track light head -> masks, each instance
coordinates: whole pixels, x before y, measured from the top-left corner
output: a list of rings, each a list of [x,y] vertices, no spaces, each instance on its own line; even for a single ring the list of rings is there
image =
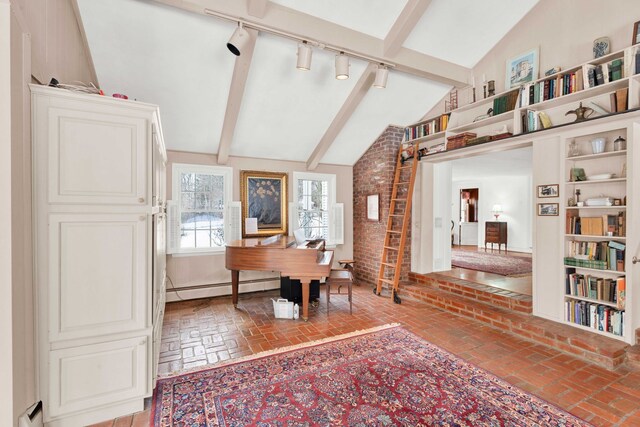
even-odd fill
[[[378,88],[386,88],[386,86],[388,75],[388,70],[383,64],[379,64],[377,69],[376,72],[375,79],[373,85],[373,87]]]
[[[349,57],[343,54],[345,52],[341,52],[335,56],[335,61],[336,79],[340,80],[344,80],[349,78]]]
[[[302,41],[304,42],[298,45],[297,56],[297,69],[306,71],[310,70],[311,61],[312,55],[312,48],[308,45],[306,41]]]
[[[234,55],[239,56],[249,40],[249,33],[242,27],[242,23],[240,23],[227,43],[227,47]]]

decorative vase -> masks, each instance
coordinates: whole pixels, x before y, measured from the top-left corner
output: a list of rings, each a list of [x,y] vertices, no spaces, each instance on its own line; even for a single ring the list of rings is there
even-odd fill
[[[605,144],[606,140],[602,137],[597,137],[599,138],[596,138],[591,141],[593,154],[598,154],[604,152]]]

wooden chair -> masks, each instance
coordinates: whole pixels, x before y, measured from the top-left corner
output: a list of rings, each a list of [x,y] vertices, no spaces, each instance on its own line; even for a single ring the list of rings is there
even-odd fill
[[[352,295],[353,273],[353,268],[352,263],[345,263],[345,269],[332,269],[329,276],[326,281],[327,310],[329,308],[330,300],[330,295],[347,295],[348,297],[350,308],[350,314],[352,314]],[[347,286],[347,293],[342,293],[341,291],[343,286]],[[334,288],[334,292],[332,292],[332,287]]]

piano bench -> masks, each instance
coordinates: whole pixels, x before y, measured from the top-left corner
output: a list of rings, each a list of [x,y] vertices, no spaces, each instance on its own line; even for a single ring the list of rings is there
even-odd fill
[[[348,297],[350,308],[350,314],[352,314],[352,293],[353,275],[352,273],[353,267],[348,264],[346,269],[332,269],[329,276],[326,281],[327,310],[329,308],[330,300],[330,295],[347,295]],[[341,290],[343,286],[347,286],[347,293],[342,293]],[[332,293],[332,287],[336,290]]]

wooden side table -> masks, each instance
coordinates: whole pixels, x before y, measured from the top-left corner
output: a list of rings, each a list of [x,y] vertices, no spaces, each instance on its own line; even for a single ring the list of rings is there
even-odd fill
[[[499,251],[500,252],[502,243],[505,245],[505,252],[507,252],[507,222],[491,221],[487,221],[485,224],[485,241],[484,245],[486,250],[488,242],[491,244],[491,248],[493,251],[493,244],[497,242]]]

